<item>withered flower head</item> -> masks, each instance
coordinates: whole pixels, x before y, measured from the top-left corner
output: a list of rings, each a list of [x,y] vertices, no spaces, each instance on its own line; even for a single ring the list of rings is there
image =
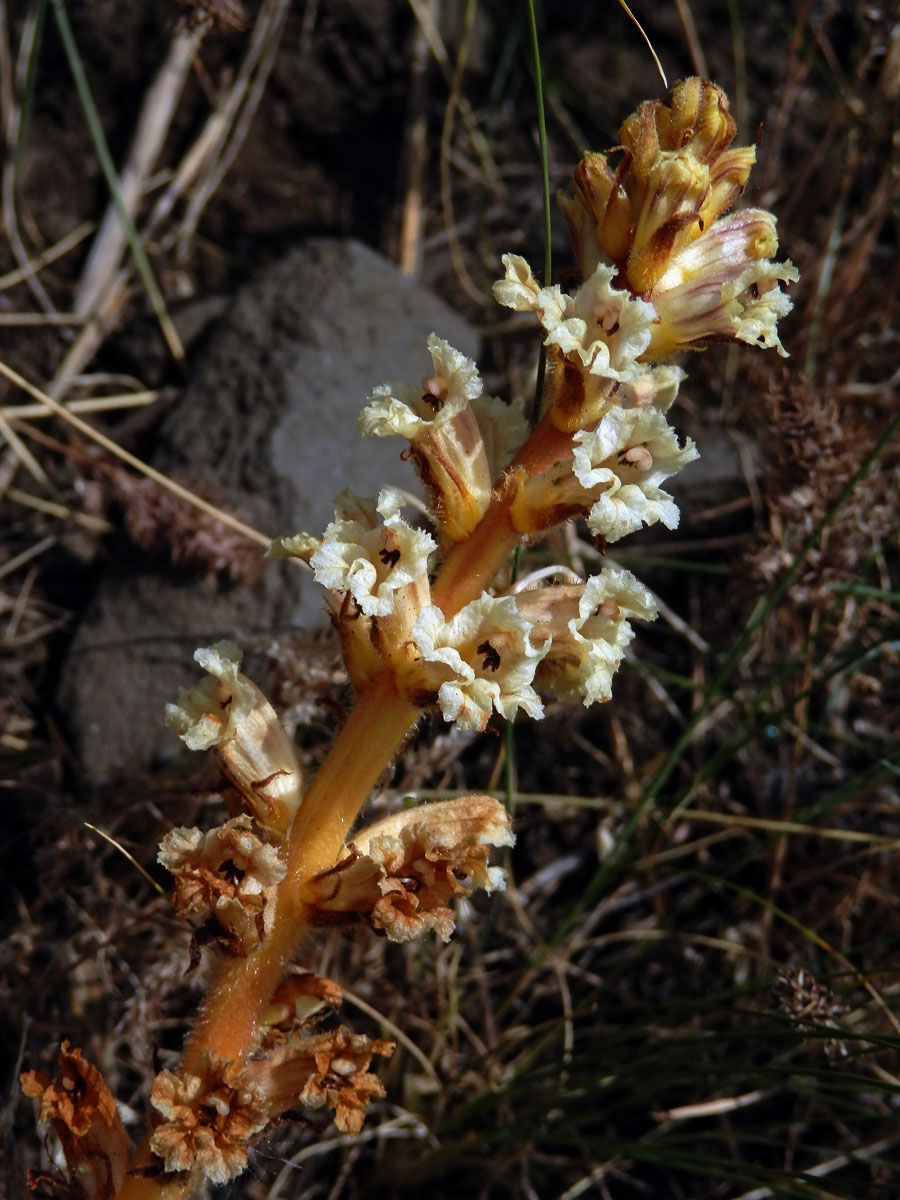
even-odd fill
[[[160,847],[158,861],[174,875],[176,883],[174,900],[177,911],[185,917],[213,918],[222,930],[231,949],[244,955],[255,948],[271,926],[274,915],[275,887],[284,876],[286,868],[274,848],[265,844],[253,833],[250,816],[243,815],[205,833],[197,828],[176,827],[166,835]]]
[[[165,1119],[155,1129],[150,1140],[150,1149],[163,1161],[166,1172],[189,1172],[198,1179],[206,1179],[215,1184],[223,1184],[239,1175],[247,1165],[248,1148],[251,1137],[265,1128],[269,1120],[269,1111],[262,1091],[224,1060],[206,1054],[198,1073],[164,1070],[156,1077],[151,1093],[151,1104]]]
[[[181,689],[177,702],[166,705],[166,722],[192,750],[213,750],[224,771],[242,792],[259,824],[276,840],[282,840],[289,830],[301,798],[301,769],[292,743],[280,723],[276,714],[258,687],[240,672],[242,652],[230,641],[221,641],[213,646],[196,650],[194,658],[208,673],[208,677],[189,690]]]
[[[39,1122],[51,1124],[58,1138],[66,1164],[68,1177],[64,1185],[68,1194],[81,1200],[109,1200],[117,1194],[124,1180],[128,1155],[125,1135],[115,1102],[99,1070],[84,1058],[80,1049],[70,1049],[69,1041],[64,1041],[60,1049],[58,1074],[54,1081],[41,1072],[31,1070],[21,1075],[21,1085],[24,1095],[40,1099]]]
[[[467,895],[474,886],[490,891],[506,886],[502,869],[488,866],[488,845],[507,846],[514,844],[508,811],[492,797],[473,795],[403,811],[357,832],[349,843],[345,857],[334,867],[315,878],[308,886],[305,898],[316,914],[357,913],[393,941],[404,942],[433,928],[446,943],[455,927],[449,901]]]
[[[295,1038],[275,1047],[263,1058],[249,1060],[241,1073],[242,1080],[264,1098],[269,1117],[274,1118],[301,1103],[314,1109],[326,1106],[334,1111],[334,1123],[340,1131],[355,1135],[362,1127],[367,1103],[386,1094],[380,1080],[368,1070],[374,1055],[389,1057],[393,1053],[394,1043],[381,1039],[372,1039],[341,1026],[333,1032]]]

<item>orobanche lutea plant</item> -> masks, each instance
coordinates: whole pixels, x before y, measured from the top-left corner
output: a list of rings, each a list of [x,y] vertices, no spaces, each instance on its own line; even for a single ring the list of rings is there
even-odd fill
[[[778,285],[798,278],[790,263],[775,263],[776,219],[761,209],[728,213],[745,187],[756,151],[731,145],[736,130],[721,89],[695,77],[676,85],[668,102],[645,102],[624,122],[614,151],[586,155],[575,170],[571,195],[561,197],[583,281],[573,295],[538,283],[524,259],[509,253],[494,293],[500,305],[535,315],[543,329],[546,358],[541,419],[530,431],[520,407],[484,395],[476,365],[437,336],[428,339],[433,367],[421,383],[378,386],[358,422],[361,436],[404,438],[429,500],[430,533],[403,519],[404,493],[386,488],[374,502],[344,491],[323,538],[302,534],[276,541],[270,553],[305,560],[324,589],[357,701],[316,777],[304,791],[295,749],[261,691],[240,671],[241,652],[229,641],[196,651],[206,678],[168,707],[166,720],[192,750],[210,750],[244,799],[244,811],[214,829],[175,828],[164,838],[158,859],[174,875],[176,910],[201,925],[195,945],[211,946],[218,965],[178,1070],[161,1070],[152,1084],[150,1134],[130,1164],[117,1107],[98,1070],[64,1042],[56,1080],[30,1070],[21,1082],[59,1138],[62,1195],[90,1200],[187,1195],[204,1181],[223,1184],[243,1172],[251,1146],[290,1109],[328,1107],[340,1131],[358,1132],[368,1101],[384,1092],[370,1066],[394,1046],[342,1028],[323,1030],[323,1014],[340,1004],[340,987],[292,964],[297,948],[312,926],[356,921],[398,943],[432,930],[447,941],[455,925],[451,902],[475,888],[503,888],[503,872],[488,864],[488,847],[513,844],[509,815],[496,800],[480,794],[407,809],[364,829],[353,828],[369,792],[423,713],[435,710],[464,730],[482,731],[493,716],[542,718],[541,691],[591,704],[609,699],[612,678],[633,635],[630,620],[655,617],[653,595],[628,571],[610,566],[581,583],[513,582],[512,551],[563,522],[582,517],[602,547],[654,521],[675,528],[679,509],[662,484],[698,455],[690,440],[682,446],[666,419],[685,373],[670,361],[679,352],[731,340],[782,350],[776,326],[791,304]]]

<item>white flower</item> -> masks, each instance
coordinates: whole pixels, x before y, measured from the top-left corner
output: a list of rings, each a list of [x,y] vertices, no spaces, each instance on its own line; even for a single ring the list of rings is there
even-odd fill
[[[507,278],[494,284],[494,294],[498,302],[519,311],[534,311],[547,333],[544,345],[557,347],[563,356],[608,383],[626,383],[647,373],[636,362],[649,345],[656,313],[652,304],[612,285],[615,270],[601,262],[572,298],[557,286],[539,288],[526,261],[517,255],[503,255]]]
[[[536,720],[543,716],[541,701],[531,685],[537,664],[547,649],[535,649],[529,638],[531,625],[520,616],[514,597],[496,598],[484,593],[479,599],[465,606],[448,622],[439,608],[433,605],[423,609],[413,629],[413,639],[424,661],[422,689],[430,687],[437,692],[437,701],[446,721],[454,721],[464,730],[484,730],[494,709],[506,718],[512,718],[520,707]]]
[[[657,408],[623,409],[616,407],[610,410],[596,428],[575,434],[574,474],[595,502],[587,519],[590,529],[611,543],[647,524],[660,521],[669,528],[677,527],[679,517],[678,508],[671,496],[658,485],[699,455],[689,438],[683,448],[679,447],[676,435]]]
[[[655,619],[656,609],[652,594],[633,575],[621,568],[606,567],[584,585],[562,586],[528,589],[517,594],[517,603],[522,614],[533,623],[532,641],[539,645],[547,643],[548,651],[537,669],[536,684],[551,689],[561,699],[582,698],[585,706],[610,699],[612,678],[633,635],[627,618]]]
[[[445,341],[432,332],[427,342],[434,366],[434,375],[425,378],[418,387],[400,383],[383,384],[373,389],[373,398],[360,415],[358,429],[361,437],[399,435],[413,441],[425,430],[446,423],[465,408],[470,401],[481,395],[483,386],[474,361],[453,348]]]
[[[362,612],[368,616],[387,616],[393,611],[395,592],[427,577],[429,555],[436,549],[436,541],[426,532],[414,529],[398,515],[404,500],[403,494],[395,489],[383,489],[375,506],[345,490],[339,497],[336,520],[327,527],[322,543],[310,558],[317,582],[336,592],[351,595]]]
[[[780,355],[787,356],[778,336],[777,321],[791,311],[792,301],[779,289],[778,282],[795,282],[800,275],[790,262],[774,263],[769,257],[778,247],[775,216],[763,210],[746,209],[719,219],[708,231],[677,251],[650,295],[659,317],[652,335],[647,357],[655,359],[689,347],[701,347],[712,342],[738,340],[765,348],[776,348]]]
[[[413,462],[425,488],[432,512],[445,540],[464,541],[480,521],[489,505],[494,479],[528,433],[518,409],[482,395],[482,385],[474,363],[433,334],[427,339],[435,371],[417,387],[389,383],[375,389],[373,399],[362,413],[357,426],[363,437],[399,435],[409,439]]]
[[[276,713],[258,687],[239,671],[243,654],[233,642],[222,641],[210,647],[197,649],[193,658],[210,674],[192,689],[181,689],[178,700],[166,706],[165,721],[192,750],[212,750],[230,779],[239,787],[258,822],[279,841],[287,834],[301,800],[301,770],[293,743],[281,725]]]

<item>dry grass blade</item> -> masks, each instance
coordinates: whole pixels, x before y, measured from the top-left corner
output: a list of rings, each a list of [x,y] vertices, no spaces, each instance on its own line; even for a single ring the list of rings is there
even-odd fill
[[[126,410],[132,408],[144,407],[154,403],[159,397],[160,393],[155,390],[144,390],[136,392],[71,400],[65,406],[68,412],[85,414]],[[0,408],[0,416],[9,421],[43,419],[52,415],[52,411],[44,404],[9,406]]]
[[[16,207],[17,173],[19,162],[18,150],[22,131],[22,104],[28,80],[33,87],[34,75],[33,64],[40,38],[41,7],[36,5],[27,12],[23,21],[15,70],[13,89],[5,92],[4,103],[8,110],[4,128],[5,154],[1,178],[3,223],[10,247],[23,278],[41,309],[50,315],[56,312],[53,302],[37,276],[32,260],[21,238]],[[9,48],[6,5],[0,13],[3,29],[3,45]],[[10,79],[8,66],[3,78]]]
[[[135,132],[125,164],[118,175],[119,196],[107,208],[86,261],[72,307],[79,317],[85,318],[92,314],[112,282],[128,240],[124,224],[123,208],[134,223],[148,181],[164,144],[192,63],[209,27],[208,20],[195,23],[178,22],[166,58],[144,97]]]
[[[47,483],[47,476],[43,469],[10,425],[6,417],[0,414],[0,434],[6,441],[21,463],[37,482],[43,484]]]
[[[45,405],[55,414],[89,438],[142,474],[150,478],[189,504],[199,509],[259,545],[267,548],[271,542],[271,538],[199,497],[155,469],[92,427],[6,365],[0,361],[0,373],[25,392]]]
[[[68,64],[94,148],[95,154],[115,203],[119,219],[143,285],[170,352],[178,362],[184,359],[184,350],[166,307],[164,299],[149,260],[145,246],[135,227],[134,221],[122,194],[118,177],[100,117],[77,45],[67,11],[63,0],[49,0]],[[98,303],[102,308],[102,298]]]
[[[198,221],[210,199],[217,190],[243,144],[262,96],[277,53],[281,34],[290,5],[288,0],[265,0],[259,10],[250,38],[246,54],[232,84],[216,111],[214,128],[217,136],[204,141],[206,156],[203,166],[205,176],[198,179],[177,232],[177,238],[182,250],[194,235]]]
[[[420,274],[422,262],[422,242],[424,222],[424,208],[423,193],[425,178],[427,130],[427,87],[429,59],[427,38],[421,25],[417,23],[413,36],[410,60],[407,127],[404,141],[405,173],[398,259],[401,271],[413,279]]]
[[[11,501],[65,522],[72,522],[94,533],[110,533],[114,527],[107,521],[92,514],[75,511],[66,506],[11,487],[6,494]]]
[[[58,241],[30,259],[25,265],[0,276],[0,291],[6,290],[37,275],[46,266],[57,261],[81,244],[96,228],[93,221],[84,221]]]
[[[442,127],[440,147],[440,191],[445,231],[455,272],[459,281],[466,293],[475,304],[484,305],[488,298],[472,279],[465,262],[455,222],[451,178],[451,154],[455,117],[459,102],[460,92],[473,25],[476,5],[473,0],[468,0],[465,11],[464,23],[450,85],[450,93],[447,100]]]

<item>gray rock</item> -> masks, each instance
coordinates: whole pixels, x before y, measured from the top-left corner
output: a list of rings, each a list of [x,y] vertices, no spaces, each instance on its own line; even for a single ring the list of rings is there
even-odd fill
[[[470,356],[477,353],[477,336],[461,318],[375,252],[354,241],[309,242],[260,274],[241,291],[203,353],[183,399],[165,423],[155,466],[216,490],[223,503],[268,534],[320,533],[332,518],[334,496],[345,487],[373,497],[387,482],[414,489],[414,472],[399,459],[404,446],[400,439],[359,440],[354,423],[373,386],[390,379],[417,380],[431,371],[425,340],[433,330]],[[163,726],[162,705],[200,674],[191,661],[194,648],[226,635],[243,644],[324,622],[323,600],[309,573],[296,564],[270,564],[257,584],[228,586],[178,577],[170,568],[109,574],[75,634],[62,675],[59,703],[84,771],[97,782],[170,760],[181,751],[179,741]]]

